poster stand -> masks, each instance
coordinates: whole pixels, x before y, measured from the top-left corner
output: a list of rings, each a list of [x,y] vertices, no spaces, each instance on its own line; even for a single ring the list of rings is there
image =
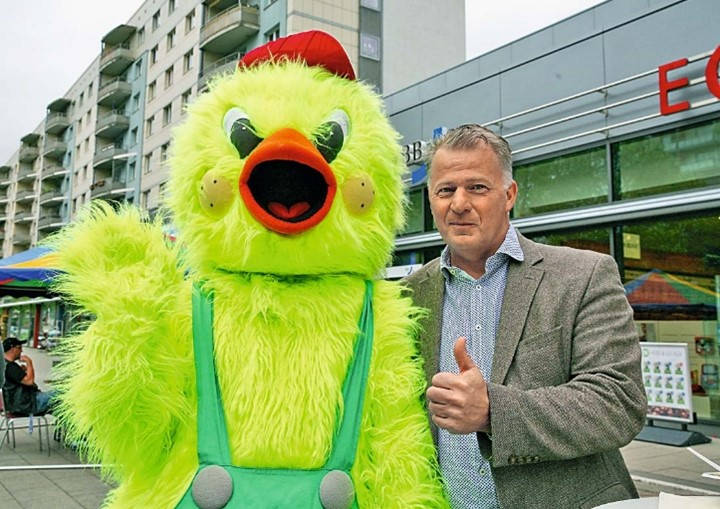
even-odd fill
[[[688,430],[686,422],[682,424],[680,429],[656,426],[653,419],[648,419],[648,423],[635,438],[635,440],[662,444],[671,446],[684,447],[701,444],[710,443],[711,439],[700,432]]]
[[[710,439],[702,433],[688,430],[686,425],[696,423],[695,413],[693,412],[689,371],[688,348],[687,343],[659,343],[641,342],[643,381],[648,401],[647,424],[635,438],[636,440],[680,447],[709,443]],[[680,428],[656,426],[655,421],[675,422],[680,424]]]

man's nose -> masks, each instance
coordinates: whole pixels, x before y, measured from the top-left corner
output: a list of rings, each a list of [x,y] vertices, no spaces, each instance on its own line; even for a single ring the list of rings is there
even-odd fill
[[[470,208],[470,203],[469,198],[464,189],[458,188],[453,194],[450,204],[451,211],[456,214],[461,214],[468,211]]]

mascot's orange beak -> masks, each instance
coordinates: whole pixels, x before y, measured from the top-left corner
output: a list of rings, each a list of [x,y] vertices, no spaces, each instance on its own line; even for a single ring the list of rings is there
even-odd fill
[[[294,129],[284,128],[274,133],[259,144],[248,157],[239,180],[239,189],[241,196],[252,215],[262,224],[269,229],[282,234],[295,234],[300,233],[316,225],[323,220],[329,211],[335,195],[337,184],[331,168],[316,147],[304,136]]]

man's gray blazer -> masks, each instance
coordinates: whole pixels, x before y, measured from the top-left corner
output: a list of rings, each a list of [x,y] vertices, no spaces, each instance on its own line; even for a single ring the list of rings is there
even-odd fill
[[[490,458],[499,501],[503,508],[589,508],[606,502],[637,497],[637,493],[618,449],[631,441],[643,426],[647,402],[641,379],[640,350],[632,314],[614,260],[603,254],[535,243],[518,234],[525,259],[521,263],[510,259],[494,355],[491,378],[488,382],[491,420],[491,439],[486,433],[478,433],[479,446],[484,457]],[[428,384],[438,369],[444,281],[437,258],[406,279],[415,304],[429,310],[429,315],[424,319],[419,348],[424,358]]]

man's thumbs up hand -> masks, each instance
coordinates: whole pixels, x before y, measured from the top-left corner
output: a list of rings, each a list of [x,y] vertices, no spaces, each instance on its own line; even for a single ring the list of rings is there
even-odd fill
[[[460,374],[440,372],[433,377],[431,387],[427,389],[428,408],[432,415],[433,422],[438,426],[456,434],[465,434],[480,431],[488,431],[490,426],[490,411],[487,385],[480,370],[467,352],[466,347],[466,338],[461,337],[455,342],[453,350],[455,359],[458,365]]]
[[[461,337],[455,342],[453,352],[461,374],[467,371],[478,368],[466,350],[466,337]]]

